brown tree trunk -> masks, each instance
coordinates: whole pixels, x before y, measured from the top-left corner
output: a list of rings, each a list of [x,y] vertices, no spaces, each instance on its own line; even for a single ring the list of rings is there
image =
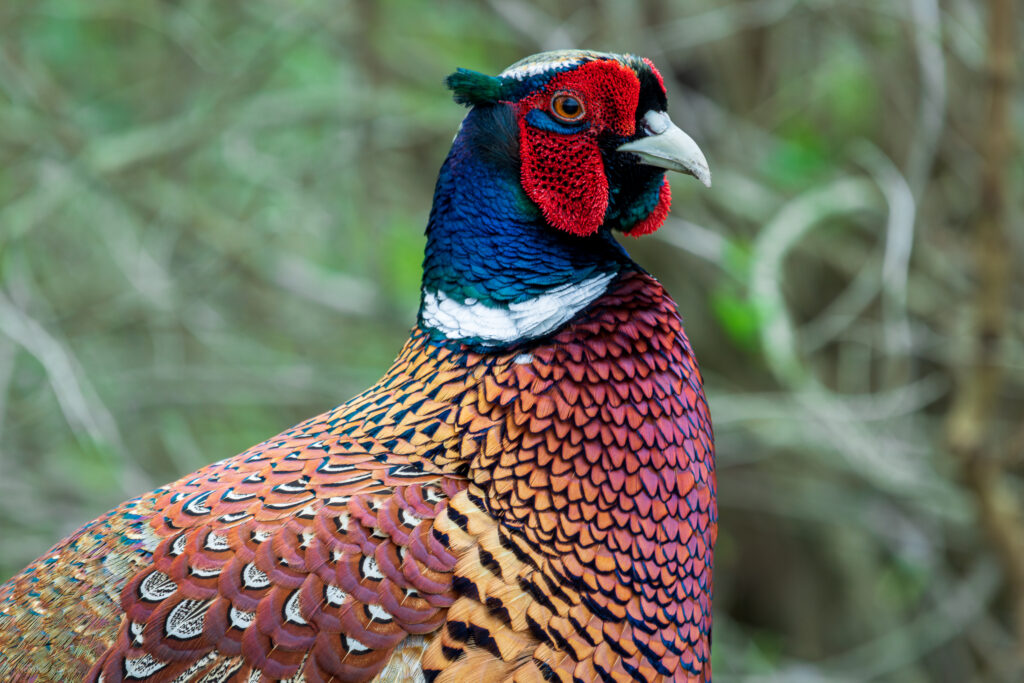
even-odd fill
[[[1024,657],[1024,518],[1019,501],[1008,486],[1004,467],[1007,453],[993,427],[993,415],[1003,377],[1003,341],[1006,334],[1011,271],[1007,197],[1008,164],[1012,158],[1011,101],[1016,53],[1014,31],[1014,0],[989,0],[989,41],[985,72],[987,110],[979,144],[982,158],[980,199],[973,230],[977,284],[973,333],[973,355],[960,374],[959,390],[948,417],[948,432],[950,447],[962,466],[965,480],[977,499],[979,518],[1000,560],[1013,601],[1018,646]]]

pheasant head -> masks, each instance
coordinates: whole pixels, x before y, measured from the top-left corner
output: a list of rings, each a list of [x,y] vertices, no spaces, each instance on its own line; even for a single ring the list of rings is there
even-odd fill
[[[668,213],[672,197],[665,170],[681,171],[711,185],[707,162],[695,142],[671,121],[663,79],[650,60],[630,55],[570,50],[541,53],[521,60],[494,77],[461,68],[446,79],[456,101],[470,107],[439,177],[428,233],[420,324],[446,338],[487,345],[521,342],[548,333],[605,290],[604,286],[621,269],[635,267],[610,234],[615,230],[635,237],[658,230]],[[509,307],[519,305],[544,318],[544,324],[524,326],[509,318]]]
[[[537,54],[514,64],[496,78],[461,69],[447,79],[457,101],[476,106],[503,107],[515,118],[522,188],[553,227],[581,236],[591,235],[605,225],[636,236],[655,231],[664,220],[670,204],[670,191],[663,172],[668,169],[691,174],[710,187],[710,175],[706,159],[690,137],[671,122],[667,112],[667,99],[662,77],[649,59],[583,51],[560,51]]]

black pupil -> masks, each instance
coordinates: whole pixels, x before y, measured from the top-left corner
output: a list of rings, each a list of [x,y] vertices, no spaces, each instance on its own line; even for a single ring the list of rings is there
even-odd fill
[[[560,113],[567,117],[574,117],[580,112],[580,104],[575,98],[569,97],[564,97],[560,99]]]

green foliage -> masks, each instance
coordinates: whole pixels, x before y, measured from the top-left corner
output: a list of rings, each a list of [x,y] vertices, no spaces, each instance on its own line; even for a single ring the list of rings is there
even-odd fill
[[[762,161],[760,171],[780,187],[792,191],[821,180],[824,175],[832,170],[829,148],[819,131],[812,127],[809,121],[793,126],[787,133],[786,137],[778,141]]]
[[[730,340],[739,347],[752,352],[758,347],[760,330],[760,314],[756,307],[746,299],[733,292],[727,287],[713,293],[711,297],[712,308],[718,321]]]
[[[878,120],[878,90],[874,82],[874,75],[861,47],[852,40],[848,39],[841,42],[830,51],[815,77],[814,87],[823,105],[822,122],[828,131],[836,131],[844,137],[854,138],[863,135],[871,135]]]

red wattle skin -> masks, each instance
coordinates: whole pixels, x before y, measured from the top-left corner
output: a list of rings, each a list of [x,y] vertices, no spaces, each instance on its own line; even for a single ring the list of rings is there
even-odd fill
[[[548,222],[554,227],[579,236],[587,236],[597,231],[603,221],[608,206],[608,183],[604,171],[602,159],[595,140],[586,135],[570,136],[538,130],[529,130],[525,120],[521,120],[520,127],[524,142],[521,146],[521,179],[526,193],[540,208]]]
[[[667,178],[664,178],[660,189],[658,202],[655,207],[648,216],[633,226],[626,234],[633,237],[637,237],[655,232],[661,227],[668,215],[671,204],[671,190],[669,182]]]
[[[629,136],[635,132],[635,114],[639,98],[640,82],[633,70],[615,61],[602,60],[587,63],[553,78],[545,89],[516,104],[520,131],[521,182],[526,193],[540,208],[551,226],[583,237],[595,233],[603,222],[608,203],[608,185],[597,137],[600,131],[609,130],[618,135]],[[586,109],[585,120],[591,125],[585,130],[575,134],[563,134],[537,129],[526,122],[526,114],[533,109],[547,109],[552,95],[558,90],[568,90],[578,94]]]

